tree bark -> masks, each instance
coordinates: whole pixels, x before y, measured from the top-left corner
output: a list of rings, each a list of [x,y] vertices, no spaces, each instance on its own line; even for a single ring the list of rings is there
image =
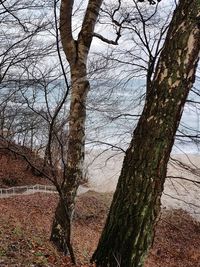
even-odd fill
[[[69,120],[69,133],[68,138],[67,161],[65,172],[65,178],[62,185],[61,189],[59,202],[55,213],[50,240],[55,244],[58,249],[66,254],[69,252],[73,263],[75,263],[75,258],[71,242],[71,225],[74,211],[76,195],[77,190],[82,178],[83,170],[84,155],[85,139],[85,130],[86,108],[86,102],[87,94],[89,90],[89,83],[85,75],[83,75],[86,71],[86,67],[82,66],[80,67],[76,66],[75,71],[72,70],[72,83],[71,100]]]
[[[134,133],[133,138],[125,156],[122,169],[106,223],[97,248],[92,258],[98,267],[139,267],[143,266],[145,258],[153,240],[155,224],[159,215],[160,209],[160,200],[166,176],[167,166],[170,154],[174,141],[175,134],[177,130],[187,96],[194,82],[197,63],[199,58],[200,42],[200,31],[199,27],[200,23],[199,15],[200,9],[200,0],[181,0],[174,13],[167,35],[165,43],[158,62],[153,80],[147,89],[147,93],[146,100],[143,112]]]
[[[73,200],[73,196],[71,199],[60,196],[60,198],[56,209],[52,226],[52,228],[50,240],[52,241],[59,251],[63,252],[65,255],[69,253],[72,261],[75,265],[76,261],[73,249],[71,242],[71,224],[73,209],[71,205],[70,205]]]
[[[71,242],[71,224],[73,216],[77,189],[83,177],[83,168],[85,144],[85,131],[86,109],[86,101],[89,88],[89,82],[87,78],[87,60],[89,51],[93,36],[94,29],[101,5],[103,0],[89,0],[86,10],[81,29],[77,40],[74,40],[72,32],[72,20],[73,0],[61,0],[60,19],[60,31],[62,44],[65,54],[70,66],[71,76],[71,96],[69,120],[69,124],[67,150],[67,158],[64,173],[64,180],[60,189],[60,199],[56,210],[52,227],[51,239],[58,249],[65,253],[69,250],[73,263],[75,259]]]

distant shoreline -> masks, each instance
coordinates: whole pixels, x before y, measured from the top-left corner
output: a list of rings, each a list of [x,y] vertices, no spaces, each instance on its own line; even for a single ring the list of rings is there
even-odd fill
[[[99,192],[114,192],[120,172],[124,155],[124,154],[114,155],[115,152],[107,151],[101,155],[101,150],[93,150],[90,155],[87,155],[86,160],[88,167],[89,189]],[[182,209],[187,211],[194,217],[200,221],[200,187],[191,182],[185,180],[177,179],[166,179],[164,193],[162,197],[162,205],[168,209]],[[197,173],[193,174],[188,171],[183,169],[179,166],[175,166],[171,162],[168,165],[168,175],[170,176],[183,177],[200,182],[200,178]],[[190,154],[172,154],[171,156],[177,160],[187,164],[189,166],[200,170],[200,155],[192,153]],[[91,164],[91,162],[96,156],[97,158]],[[100,155],[101,156],[97,157],[99,153]]]

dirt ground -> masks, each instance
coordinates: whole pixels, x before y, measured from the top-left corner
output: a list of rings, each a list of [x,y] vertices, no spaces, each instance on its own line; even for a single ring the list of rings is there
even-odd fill
[[[49,194],[37,193],[37,194],[0,199],[0,267],[51,267],[55,266],[60,267],[68,267],[72,266],[68,257],[65,257],[59,254],[48,240],[50,231],[53,214],[57,201],[57,196],[54,194]],[[153,247],[146,262],[145,267],[200,267],[200,223],[196,221],[186,213],[181,210],[163,210],[161,217],[156,229],[156,234]],[[89,260],[97,245],[98,241],[112,197],[112,193],[98,193],[90,191],[78,197],[73,230],[73,243],[77,259],[77,267],[89,267]]]

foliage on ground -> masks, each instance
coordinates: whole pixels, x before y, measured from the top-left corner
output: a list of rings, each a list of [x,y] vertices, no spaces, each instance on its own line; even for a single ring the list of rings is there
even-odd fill
[[[51,267],[55,266],[60,267],[70,267],[72,266],[68,257],[63,256],[59,254],[48,240],[50,231],[53,214],[58,199],[55,194],[46,194],[38,193],[33,195],[19,196],[0,200],[0,266],[19,267]],[[156,234],[153,248],[150,252],[145,267],[200,267],[200,223],[196,222],[187,214],[180,210],[173,210],[171,211],[163,211],[157,226]],[[74,223],[73,228],[73,242],[78,261],[77,266],[90,267],[89,260],[97,244],[108,211],[112,196],[111,194],[101,194],[90,191],[78,197]]]

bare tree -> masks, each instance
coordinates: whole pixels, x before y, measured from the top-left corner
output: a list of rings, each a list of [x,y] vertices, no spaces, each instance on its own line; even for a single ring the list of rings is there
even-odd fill
[[[152,15],[148,10],[149,5],[144,5],[145,17],[141,12],[139,4],[134,0],[134,9],[130,15],[119,0],[111,6],[103,6],[102,11],[100,8],[102,1],[89,1],[82,24],[73,33],[72,17],[79,9],[73,10],[73,1],[65,1],[61,2],[60,25],[61,40],[64,52],[60,46],[59,28],[57,24],[57,1],[54,1],[54,7],[50,6],[54,13],[45,20],[39,17],[33,25],[31,18],[26,17],[24,22],[19,12],[24,11],[28,8],[36,9],[38,14],[41,7],[33,1],[25,5],[20,1],[13,1],[13,5],[9,6],[2,5],[2,15],[11,16],[13,21],[18,25],[19,29],[16,33],[16,39],[9,37],[2,53],[1,68],[1,88],[9,88],[1,101],[1,129],[7,128],[12,130],[4,134],[12,133],[19,141],[35,150],[37,148],[42,156],[42,164],[38,164],[22,151],[12,146],[13,151],[23,154],[29,164],[51,181],[56,186],[59,193],[60,200],[56,211],[52,229],[51,238],[58,248],[65,252],[69,250],[73,261],[75,261],[71,240],[71,226],[77,189],[84,176],[84,168],[83,164],[84,158],[86,109],[86,100],[88,96],[90,69],[88,73],[87,62],[91,43],[94,36],[108,45],[118,45],[122,34],[129,31],[134,38],[135,44],[144,45],[143,51],[147,56],[142,64],[137,54],[130,50],[128,54],[132,56],[132,62],[123,62],[122,58],[116,58],[116,53],[112,52],[112,62],[117,62],[122,69],[126,63],[138,68],[133,75],[140,75],[141,70],[147,72],[147,88],[151,87],[153,77],[163,35],[165,35],[167,23],[156,36],[158,43],[151,43],[148,35],[147,28],[152,26],[150,19]],[[104,104],[106,99],[102,98],[102,108],[96,106],[95,97],[93,101],[96,109],[100,112],[104,111],[105,118],[113,122],[123,117],[130,117],[137,121],[140,113],[135,114],[124,112],[116,105],[116,113],[112,114],[113,102],[109,100],[109,107]],[[116,38],[112,41],[93,30],[98,18],[98,13],[103,17],[97,22],[101,25],[105,18],[111,22],[112,28],[116,34]],[[52,102],[58,92],[59,81],[63,76],[65,81],[61,95],[57,97],[57,101]],[[93,57],[92,62],[94,69],[100,72],[104,71],[106,64],[98,62],[94,67]],[[112,144],[108,142],[95,140],[99,143],[124,151],[124,147]],[[40,34],[49,37],[49,32],[54,41],[43,43]],[[70,66],[70,76],[67,72],[67,65],[61,60],[64,53]],[[117,83],[110,82],[106,92],[111,96],[111,90]],[[97,82],[94,87],[108,85],[107,80]],[[125,134],[131,137],[134,126],[132,125]],[[60,59],[49,67],[47,67],[55,56]],[[69,92],[71,96],[70,108],[67,99]],[[16,8],[15,3],[21,3],[20,7]],[[37,105],[42,97],[42,106]],[[90,101],[88,107],[94,111]],[[55,22],[50,21],[54,14]],[[137,28],[134,23],[141,24]],[[158,10],[156,6],[153,15]],[[154,21],[159,25],[159,19]],[[138,103],[144,102],[140,98]],[[68,76],[71,81],[68,85]],[[95,91],[92,97],[97,96]],[[102,53],[101,57],[107,58]],[[2,36],[6,35],[4,30]],[[113,64],[112,69],[117,66]],[[15,101],[15,109],[13,104]]]

